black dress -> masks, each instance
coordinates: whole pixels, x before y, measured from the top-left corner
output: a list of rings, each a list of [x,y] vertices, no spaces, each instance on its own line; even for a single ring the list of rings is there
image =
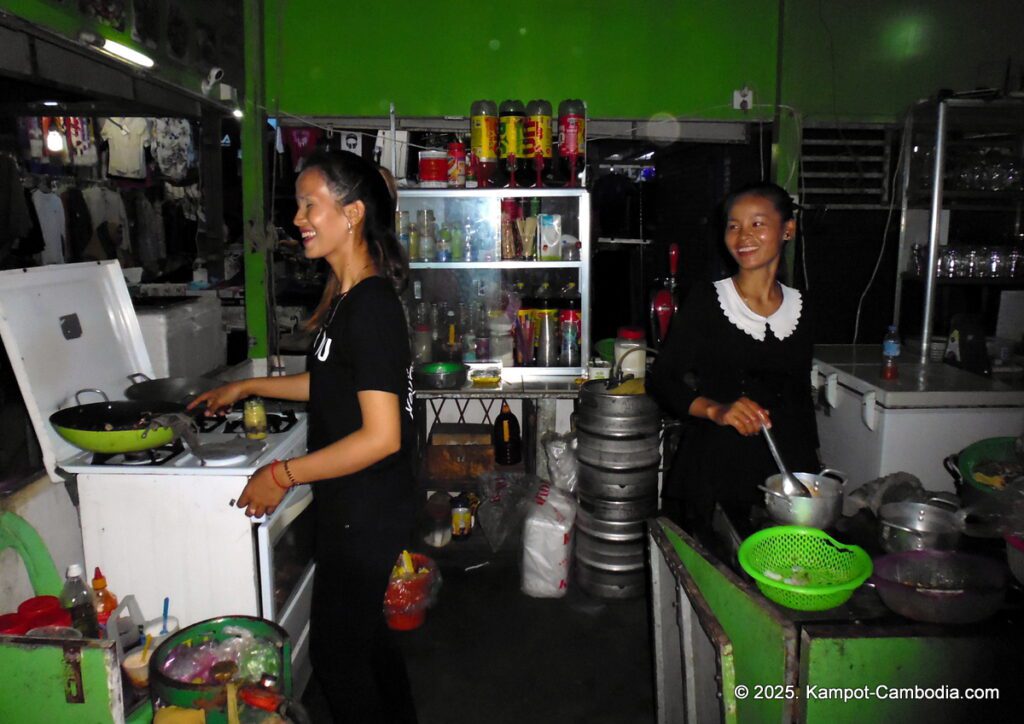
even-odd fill
[[[308,358],[310,384],[308,449],[315,452],[358,430],[363,422],[357,394],[361,391],[382,391],[396,394],[401,410],[401,447],[398,452],[357,473],[313,483],[316,530],[316,556],[310,642],[314,670],[337,722],[416,721],[404,660],[384,621],[383,600],[391,569],[410,538],[415,510],[413,471],[414,432],[412,410],[411,356],[405,319],[399,299],[387,279],[370,276],[336,301],[317,335]]]
[[[778,471],[763,436],[744,437],[733,428],[689,416],[690,403],[699,395],[727,405],[744,395],[769,411],[774,434],[788,467],[794,471],[818,471],[818,441],[810,383],[812,340],[806,314],[801,315],[803,301],[798,291],[783,286],[784,305],[768,319],[756,315],[744,305],[729,278],[715,284],[701,283],[693,288],[673,321],[667,344],[655,361],[646,384],[648,393],[664,408],[684,422],[683,437],[662,494],[681,503],[684,523],[694,528],[706,528],[716,501],[740,527],[748,521],[752,505],[763,504],[763,494],[756,487]]]

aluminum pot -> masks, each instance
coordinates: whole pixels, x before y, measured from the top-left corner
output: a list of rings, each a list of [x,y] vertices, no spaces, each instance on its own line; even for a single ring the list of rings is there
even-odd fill
[[[656,403],[644,394],[615,394],[610,391],[606,380],[593,380],[584,384],[580,390],[577,414],[577,428],[596,436],[616,438],[629,438],[657,436],[660,430],[660,412]]]
[[[889,553],[917,550],[955,550],[959,545],[964,524],[963,513],[936,506],[942,499],[933,499],[928,503],[922,503],[906,501],[884,504],[879,511],[879,533],[881,546]]]
[[[761,488],[765,493],[765,506],[771,518],[780,524],[806,526],[821,529],[830,528],[841,515],[843,503],[843,489],[847,480],[844,473],[827,468],[818,474],[798,472],[793,474],[812,492],[811,497],[789,497],[782,494],[782,474],[771,475]]]

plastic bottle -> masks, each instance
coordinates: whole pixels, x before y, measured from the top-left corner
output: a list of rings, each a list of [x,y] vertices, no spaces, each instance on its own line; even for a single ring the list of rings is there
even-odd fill
[[[512,413],[507,402],[502,401],[501,411],[496,419],[492,437],[495,453],[495,459],[498,465],[514,465],[520,462],[522,458],[522,449],[520,429],[518,420]]]
[[[586,131],[585,127],[586,107],[582,100],[570,99],[560,102],[558,111],[559,115],[558,128],[559,164],[558,182],[567,187],[577,187],[581,185],[579,175],[585,163]]]
[[[616,365],[620,366],[620,370],[623,377],[630,375],[637,379],[644,379],[646,367],[646,355],[644,333],[640,327],[620,327],[614,345],[614,358]]]
[[[523,157],[525,108],[522,102],[517,100],[504,100],[499,107],[499,165],[497,185],[514,188],[520,185],[523,167]]]
[[[471,501],[466,493],[461,493],[452,501],[451,510],[452,538],[456,540],[464,540],[470,537],[472,526],[472,514]]]
[[[66,580],[60,597],[61,605],[71,615],[73,627],[78,630],[87,638],[99,638],[99,627],[97,617],[97,613],[91,593],[84,580],[82,565],[75,563],[68,567]]]
[[[107,587],[107,582],[99,567],[96,567],[94,573],[92,584],[95,605],[98,623],[101,628],[105,629],[108,620],[111,614],[116,608],[118,604],[118,598]]]
[[[543,187],[546,179],[550,180],[552,161],[552,143],[551,132],[552,108],[550,103],[545,100],[531,100],[526,107],[526,125],[524,137],[524,153],[531,178],[531,187]]]
[[[484,100],[479,100],[472,103],[471,108],[471,150],[473,158],[473,164],[472,173],[480,188],[492,187],[494,183],[493,177],[497,167],[498,153],[498,107],[494,101]]]
[[[881,378],[884,380],[895,380],[899,376],[897,360],[901,352],[901,344],[896,325],[890,325],[882,343],[882,351],[883,359],[881,371]]]

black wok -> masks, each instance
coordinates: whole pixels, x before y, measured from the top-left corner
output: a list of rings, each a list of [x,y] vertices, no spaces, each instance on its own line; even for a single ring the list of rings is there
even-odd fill
[[[125,390],[125,396],[130,400],[146,401],[173,402],[185,405],[199,395],[222,385],[221,381],[205,377],[173,377],[152,379],[141,373],[129,375],[129,379],[134,383]]]

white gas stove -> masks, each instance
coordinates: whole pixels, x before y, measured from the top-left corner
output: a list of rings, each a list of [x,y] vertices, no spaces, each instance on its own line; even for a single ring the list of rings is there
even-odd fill
[[[237,412],[196,433],[201,448],[212,444],[215,454],[204,460],[179,442],[140,456],[104,456],[82,451],[60,437],[49,422],[50,414],[69,405],[77,390],[100,389],[112,400],[124,400],[131,373],[155,376],[118,262],[99,262],[0,272],[0,330],[42,449],[47,470],[53,482],[77,481],[86,571],[100,565],[117,595],[133,594],[147,619],[160,616],[164,597],[170,597],[170,611],[183,627],[208,618],[237,614],[256,615],[278,622],[292,639],[294,688],[300,693],[309,675],[308,626],[313,574],[311,490],[306,485],[291,489],[273,515],[251,521],[234,504],[252,473],[269,462],[305,453],[307,422],[304,411],[269,408],[270,431],[263,445],[245,443]]]

